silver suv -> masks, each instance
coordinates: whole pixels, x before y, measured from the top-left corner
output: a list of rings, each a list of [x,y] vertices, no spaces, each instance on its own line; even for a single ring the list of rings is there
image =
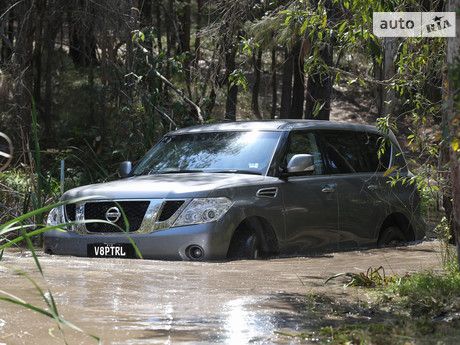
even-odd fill
[[[315,252],[367,247],[421,239],[424,235],[424,222],[420,215],[420,199],[414,183],[391,182],[401,178],[412,178],[393,132],[385,135],[372,126],[311,120],[276,120],[211,124],[186,128],[166,134],[132,169],[130,162],[121,163],[119,173],[123,178],[117,181],[75,188],[65,193],[61,200],[72,202],[52,210],[48,218],[48,225],[77,221],[64,231],[52,230],[44,234],[44,251],[48,253],[96,257],[137,257],[133,242],[144,258],[178,260],[251,259],[276,255],[307,255]]]

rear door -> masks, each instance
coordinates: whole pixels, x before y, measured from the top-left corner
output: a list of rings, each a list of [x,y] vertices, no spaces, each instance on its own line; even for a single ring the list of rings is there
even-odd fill
[[[349,248],[365,246],[375,243],[381,225],[388,211],[388,200],[387,195],[389,187],[388,178],[383,175],[388,167],[391,151],[389,146],[386,147],[379,135],[371,133],[348,131],[330,131],[321,132],[322,143],[326,154],[326,169],[329,173],[334,174],[337,187],[339,206],[338,235],[339,248]],[[380,147],[386,148],[379,154]]]
[[[337,249],[338,231],[338,206],[337,185],[333,176],[324,176],[324,162],[318,146],[315,133],[306,131],[296,131],[291,133],[288,142],[283,165],[286,166],[290,159],[296,154],[310,154],[314,157],[315,169],[311,172],[306,172],[297,176],[291,176],[280,186],[282,193],[285,210],[286,234],[284,245],[286,252],[293,254],[307,254],[318,251],[332,249]]]

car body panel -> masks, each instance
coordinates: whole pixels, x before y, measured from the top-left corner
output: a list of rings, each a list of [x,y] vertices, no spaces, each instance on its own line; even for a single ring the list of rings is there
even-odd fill
[[[339,221],[338,196],[335,179],[331,176],[298,176],[288,179],[282,186],[281,191],[285,208],[286,235],[285,244],[285,252],[298,254],[309,252],[317,252],[325,250],[334,250],[338,249],[338,231]]]

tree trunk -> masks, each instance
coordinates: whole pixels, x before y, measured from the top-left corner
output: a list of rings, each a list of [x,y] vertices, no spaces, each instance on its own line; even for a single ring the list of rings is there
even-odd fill
[[[91,4],[87,5],[84,0],[79,0],[74,3],[68,2],[63,2],[69,7],[67,10],[68,27],[69,35],[69,55],[72,59],[75,65],[85,67],[89,66],[91,59],[95,64],[97,61],[97,47],[93,19],[94,13],[94,9]]]
[[[46,27],[45,44],[46,55],[45,68],[45,88],[44,111],[43,116],[45,124],[45,132],[48,138],[53,138],[52,131],[52,88],[53,84],[52,77],[53,66],[54,48],[55,43],[56,35],[58,31],[58,21],[53,18],[54,13],[47,13]]]
[[[305,119],[329,120],[330,116],[330,104],[332,88],[332,79],[330,74],[320,72],[309,75],[307,85],[306,107],[305,114]],[[332,66],[332,48],[328,46],[322,50],[321,56],[328,66]]]
[[[258,99],[259,95],[260,85],[261,74],[262,62],[262,50],[263,49],[259,48],[257,54],[257,58],[254,52],[253,56],[254,72],[254,82],[252,90],[252,99],[251,103],[253,115],[258,119],[262,119],[260,112]]]
[[[383,61],[382,72],[381,76],[382,80],[387,80],[392,78],[395,73],[394,58],[397,53],[397,49],[398,45],[397,38],[389,37],[384,38],[384,52]],[[390,86],[383,86],[383,84],[380,88],[380,92],[379,99],[380,103],[379,107],[380,113],[378,114],[382,117],[392,114],[395,106],[396,97],[394,88]]]
[[[302,119],[303,115],[303,107],[305,90],[304,81],[304,65],[303,60],[301,57],[300,49],[300,45],[296,44],[293,51],[294,81],[294,85],[292,93],[292,100],[291,107],[290,118],[298,119]]]
[[[46,4],[42,1],[36,1],[37,8],[37,12],[35,20],[34,40],[35,44],[34,47],[33,60],[34,88],[33,93],[34,99],[37,105],[41,105],[41,93],[42,55],[42,46],[44,43],[42,26],[44,18],[46,11]]]
[[[28,139],[31,132],[31,96],[30,92],[33,92],[33,72],[32,68],[33,54],[33,42],[34,34],[33,17],[35,13],[33,1],[26,0],[18,4],[15,8],[17,14],[18,22],[17,34],[13,54],[13,75],[18,76],[15,80],[14,93],[14,102],[16,109],[17,116],[20,122],[20,128],[26,147],[28,144]]]
[[[179,39],[178,52],[179,54],[190,53],[190,40],[191,16],[190,18],[191,11],[191,7],[190,0],[182,0],[178,3],[180,3],[179,13],[178,17],[179,21]]]
[[[196,27],[195,48],[194,58],[195,64],[195,66],[198,66],[198,63],[201,57],[200,55],[201,35],[202,24],[203,8],[204,1],[202,0],[197,0],[197,6]]]
[[[305,118],[308,119],[329,120],[330,116],[330,105],[332,89],[332,75],[321,71],[316,72],[318,73],[313,73],[308,76],[306,101],[305,106]],[[329,37],[329,41],[324,41],[319,53],[321,58],[327,66],[332,66],[333,58],[333,37]],[[331,0],[326,0],[324,4],[326,8],[328,21],[334,22],[335,11],[334,6]],[[319,1],[315,0],[317,5]]]
[[[162,0],[156,0],[155,4],[156,24],[156,32],[158,49],[161,51],[162,49],[162,19],[160,1]]]
[[[330,116],[330,106],[332,87],[332,77],[330,73],[318,72],[309,75],[307,85],[307,92],[305,108],[305,119],[329,120]],[[332,66],[333,54],[333,49],[332,44],[328,44],[320,51],[321,57],[327,66]]]
[[[456,238],[457,255],[459,266],[460,268],[460,157],[459,153],[453,150],[452,145],[449,144],[451,169],[452,194],[453,200],[453,226]],[[454,81],[449,81],[448,96],[449,108],[447,114],[447,118],[449,122],[450,133],[453,138],[459,139],[460,127],[460,111],[459,107],[460,103],[458,91],[458,85],[452,85]],[[449,11],[453,12],[457,12],[456,19],[456,37],[452,38],[448,38],[447,55],[447,64],[458,63],[454,61],[455,57],[459,56],[460,50],[460,29],[458,12],[460,9],[460,0],[449,0],[448,7]]]
[[[168,44],[169,54],[171,55],[173,50],[172,50],[175,46],[178,40],[177,33],[177,26],[175,8],[174,0],[169,0],[168,3],[168,16],[170,20],[170,25],[166,24],[167,32],[169,31],[168,40]]]
[[[282,89],[281,102],[280,119],[286,119],[290,118],[291,104],[292,82],[293,60],[293,56],[286,48],[285,53],[285,61],[283,65]]]
[[[179,16],[180,29],[179,32],[179,54],[185,54],[183,60],[183,66],[185,73],[185,80],[189,96],[191,98],[190,73],[190,52],[191,54],[190,45],[191,23],[191,7],[190,0],[180,0],[181,8],[181,13]]]
[[[10,61],[12,54],[13,50],[14,32],[14,15],[12,15],[13,11],[11,9],[3,14],[2,22],[0,26],[0,32],[1,36],[0,37],[2,41],[0,53],[0,62],[3,66],[8,61]],[[6,27],[6,33],[4,32]]]
[[[238,88],[237,84],[232,85],[228,82],[228,91],[226,101],[226,107],[225,118],[232,121],[236,121],[236,109],[237,102]],[[235,66],[236,46],[228,49],[230,50],[226,55],[226,67],[227,73],[226,72],[227,79],[227,83],[228,81],[228,76],[235,70]]]
[[[271,80],[272,92],[272,100],[271,115],[271,119],[275,119],[276,117],[277,105],[277,76],[276,55],[276,49],[272,47],[271,61],[272,59],[272,76]]]
[[[144,0],[142,3],[141,8],[138,9],[141,10],[140,15],[140,23],[141,27],[150,27],[152,24],[152,0]],[[158,26],[156,29],[158,30]]]

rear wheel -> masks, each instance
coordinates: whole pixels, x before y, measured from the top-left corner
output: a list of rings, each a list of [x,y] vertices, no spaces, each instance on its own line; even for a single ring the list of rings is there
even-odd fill
[[[247,260],[258,259],[260,254],[259,245],[259,240],[255,233],[251,232],[244,232],[236,234],[231,243],[228,253],[228,258],[236,260]]]
[[[397,245],[406,242],[407,240],[405,236],[401,230],[396,226],[389,226],[382,231],[380,235],[377,243],[378,247],[381,247],[391,245]]]

